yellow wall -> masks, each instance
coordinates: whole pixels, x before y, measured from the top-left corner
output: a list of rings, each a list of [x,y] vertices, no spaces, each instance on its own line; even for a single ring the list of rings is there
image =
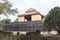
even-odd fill
[[[19,17],[18,21],[20,22],[24,22],[24,18],[25,20],[24,16],[20,16],[22,17]]]
[[[41,16],[38,14],[34,15],[31,16],[31,21],[36,21],[41,20]],[[18,20],[20,22],[24,22],[25,20],[24,16],[20,16]]]
[[[41,16],[38,14],[34,15],[31,16],[33,22],[34,21],[41,20]]]

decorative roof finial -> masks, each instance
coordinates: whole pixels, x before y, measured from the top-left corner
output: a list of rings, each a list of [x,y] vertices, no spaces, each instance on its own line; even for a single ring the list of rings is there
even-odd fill
[[[35,12],[36,12],[36,10],[32,8],[31,8],[27,10],[26,13]]]

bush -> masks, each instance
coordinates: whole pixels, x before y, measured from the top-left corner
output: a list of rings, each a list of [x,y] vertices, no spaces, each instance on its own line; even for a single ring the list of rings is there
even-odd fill
[[[26,35],[22,37],[21,36],[21,40],[48,40],[46,38],[40,35],[36,35],[34,34],[32,35]]]
[[[41,31],[40,30],[36,30],[36,33],[39,34],[40,34]]]
[[[33,34],[29,34],[31,35],[25,35],[21,36],[21,40],[60,40],[60,36],[45,36]]]
[[[36,35],[40,35],[41,30],[40,32],[40,30],[36,30],[35,32],[30,32],[26,33],[26,35],[30,35],[35,34]]]

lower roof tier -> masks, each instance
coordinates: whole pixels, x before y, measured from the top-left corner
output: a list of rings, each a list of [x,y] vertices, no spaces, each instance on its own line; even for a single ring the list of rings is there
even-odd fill
[[[33,21],[21,22],[12,23],[6,24],[4,27],[3,25],[3,29],[1,30],[6,31],[32,31],[41,30],[43,27],[43,23],[40,19],[40,21]]]

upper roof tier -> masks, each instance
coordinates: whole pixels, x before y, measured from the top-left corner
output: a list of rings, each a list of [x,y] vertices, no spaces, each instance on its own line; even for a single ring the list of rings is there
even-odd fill
[[[18,17],[23,16],[29,15],[40,14],[42,16],[39,12],[32,8],[28,9],[25,13],[25,14],[18,15]]]
[[[37,12],[35,9],[31,8],[27,10],[26,13],[35,12]]]

